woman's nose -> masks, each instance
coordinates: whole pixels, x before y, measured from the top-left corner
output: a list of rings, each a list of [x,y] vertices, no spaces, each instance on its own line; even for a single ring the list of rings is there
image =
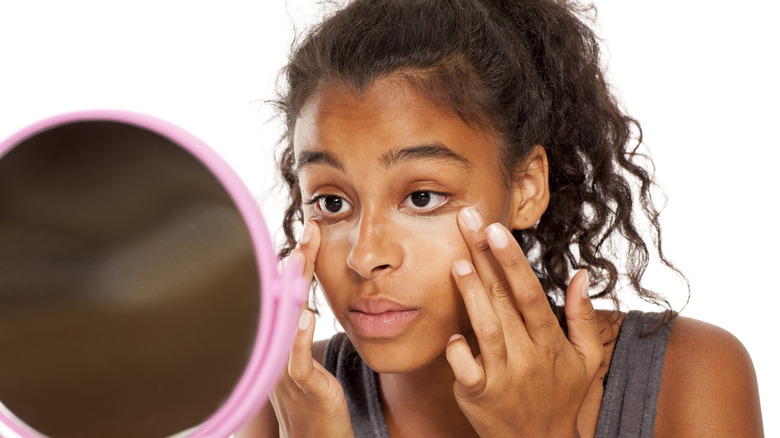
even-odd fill
[[[387,218],[380,214],[370,212],[362,217],[356,231],[347,260],[347,265],[361,277],[367,279],[395,270],[400,266],[403,259],[403,247],[398,233],[394,232],[392,225]]]

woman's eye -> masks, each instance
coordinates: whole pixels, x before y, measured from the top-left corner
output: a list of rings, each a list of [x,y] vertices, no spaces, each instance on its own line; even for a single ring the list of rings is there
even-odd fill
[[[316,203],[317,208],[324,214],[329,215],[337,215],[349,211],[351,208],[350,204],[341,197],[333,195],[325,195],[317,198]]]
[[[407,196],[407,197],[404,201],[404,205],[414,210],[432,210],[447,202],[448,196],[444,194],[431,191],[416,191]]]

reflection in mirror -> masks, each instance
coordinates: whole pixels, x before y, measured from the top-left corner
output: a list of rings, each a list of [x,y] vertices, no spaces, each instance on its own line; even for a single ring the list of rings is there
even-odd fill
[[[216,411],[233,390],[249,360],[258,325],[260,303],[259,276],[253,246],[245,224],[229,195],[209,170],[185,150],[164,137],[136,126],[112,121],[81,121],[54,127],[25,139],[0,158],[0,397],[4,409],[39,433],[54,437],[167,437],[197,426]]]

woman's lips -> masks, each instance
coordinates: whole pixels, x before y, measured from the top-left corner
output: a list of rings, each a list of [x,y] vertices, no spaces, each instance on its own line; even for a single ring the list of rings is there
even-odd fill
[[[348,317],[352,325],[362,337],[386,338],[391,337],[398,334],[414,320],[419,315],[419,310],[415,309],[409,309],[407,310],[389,311],[377,314],[367,313],[359,311],[349,311]]]
[[[419,314],[419,309],[410,307],[385,299],[363,299],[358,301],[349,309],[348,316],[351,324],[361,336],[373,338],[388,338],[397,335],[413,322]]]

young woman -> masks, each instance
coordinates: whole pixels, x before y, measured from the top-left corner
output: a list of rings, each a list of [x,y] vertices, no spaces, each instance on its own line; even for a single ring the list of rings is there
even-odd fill
[[[651,250],[636,228],[639,214],[660,234],[656,210],[649,197],[653,180],[635,151],[638,123],[621,112],[601,73],[596,37],[575,15],[577,5],[551,0],[355,0],[320,24],[295,49],[284,74],[288,85],[280,102],[287,125],[287,143],[280,166],[292,196],[284,224],[288,242],[282,254],[299,258],[309,279],[315,276],[345,333],[313,346],[313,313],[303,310],[287,371],[267,406],[238,436],[344,437],[495,436],[760,436],[762,427],[755,374],[748,353],[731,334],[705,323],[676,316],[671,310],[660,313],[594,311],[590,297],[607,297],[618,303],[618,282],[624,280],[644,300],[669,307],[663,299],[640,283]],[[299,240],[294,237],[293,224],[304,222]]]

